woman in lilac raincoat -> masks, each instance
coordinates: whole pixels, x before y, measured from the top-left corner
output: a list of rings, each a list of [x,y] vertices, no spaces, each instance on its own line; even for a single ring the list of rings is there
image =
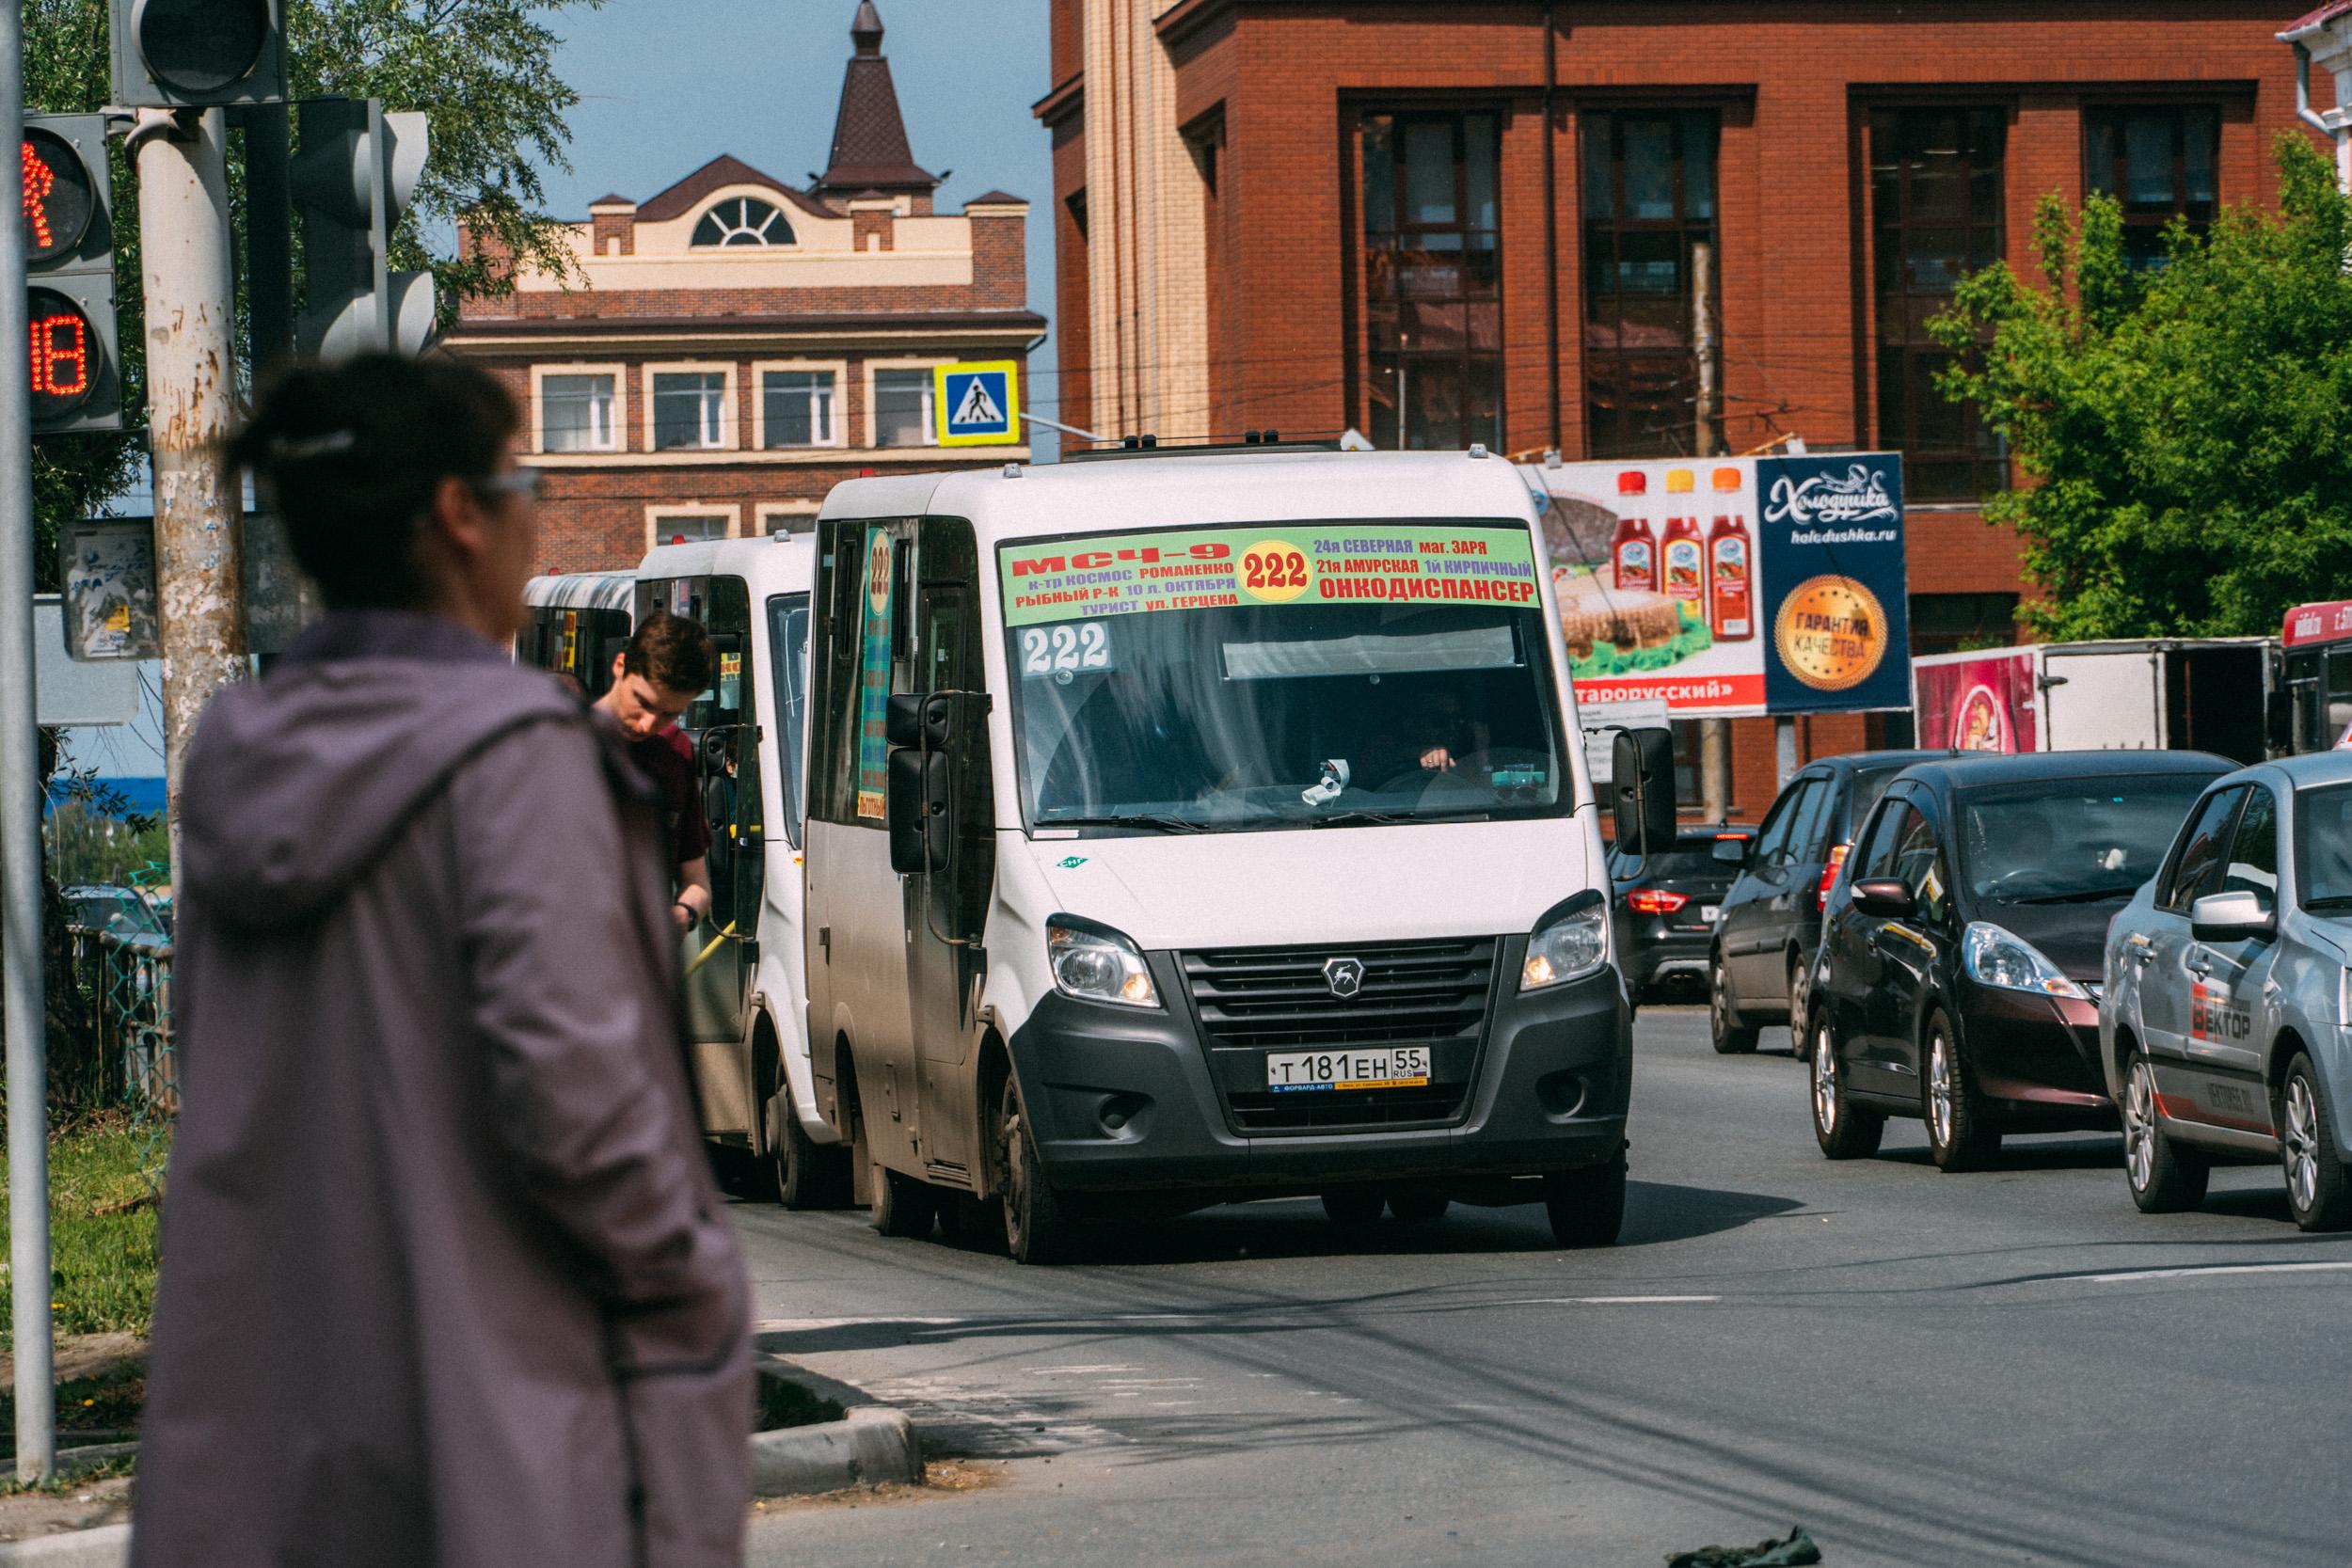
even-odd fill
[[[739,1560],[752,1400],[746,1271],[702,1150],[681,1053],[665,868],[651,796],[575,696],[508,657],[536,546],[534,485],[508,456],[517,413],[497,383],[460,363],[370,356],[279,381],[234,445],[330,609],[263,678],[215,697],[193,742],[185,775],[176,1000],[183,1107],[166,1184],[162,1273],[135,1516],[134,1567],[699,1568]]]

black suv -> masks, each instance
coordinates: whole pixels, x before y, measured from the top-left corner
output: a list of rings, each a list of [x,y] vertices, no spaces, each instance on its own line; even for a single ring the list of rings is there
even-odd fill
[[[1756,831],[1751,825],[1682,827],[1673,845],[1645,857],[1612,845],[1607,855],[1613,886],[1617,950],[1629,990],[1637,1004],[1651,990],[1676,981],[1689,981],[1694,990],[1706,980],[1714,927],[1722,901],[1736,878],[1739,859]]]
[[[1797,1054],[1806,1051],[1805,993],[1811,960],[1819,944],[1824,896],[1859,827],[1891,779],[1914,763],[1956,755],[1949,751],[1870,751],[1816,760],[1795,774],[1782,789],[1739,865],[1739,874],[1722,905],[1708,968],[1713,1049],[1726,1054],[1754,1051],[1760,1026],[1788,1024]]]

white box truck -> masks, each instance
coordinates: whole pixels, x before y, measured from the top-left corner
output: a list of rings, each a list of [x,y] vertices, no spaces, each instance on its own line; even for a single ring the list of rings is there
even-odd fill
[[[2275,638],[2159,639],[2048,643],[1914,657],[1913,687],[1917,745],[2007,752],[2111,749],[2199,750],[2251,764],[2265,757],[2269,694],[2278,681],[2279,643]]]

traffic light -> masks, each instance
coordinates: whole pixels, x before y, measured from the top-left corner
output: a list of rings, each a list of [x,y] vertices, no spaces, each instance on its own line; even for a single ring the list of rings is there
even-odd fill
[[[433,334],[436,300],[431,273],[389,269],[391,238],[415,192],[428,151],[427,118],[421,112],[386,112],[376,100],[319,99],[299,104],[300,149],[292,165],[293,198],[302,214],[309,304],[295,325],[297,352],[331,360],[378,349],[410,355],[421,352]]]
[[[122,428],[115,293],[111,173],[102,115],[27,116],[22,145],[23,207],[28,293],[31,428],[38,435],[112,431]]]
[[[111,0],[114,103],[134,107],[211,106],[283,100],[287,83],[283,0]]]

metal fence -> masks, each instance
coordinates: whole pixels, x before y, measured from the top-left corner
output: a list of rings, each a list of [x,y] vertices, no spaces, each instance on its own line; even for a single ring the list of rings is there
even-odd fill
[[[67,1102],[88,1108],[120,1104],[146,1136],[142,1167],[151,1185],[160,1183],[170,1125],[179,1106],[173,1027],[173,944],[169,938],[157,933],[69,926],[76,985],[92,1024],[89,1046],[69,1069],[72,1081],[63,1086]]]

